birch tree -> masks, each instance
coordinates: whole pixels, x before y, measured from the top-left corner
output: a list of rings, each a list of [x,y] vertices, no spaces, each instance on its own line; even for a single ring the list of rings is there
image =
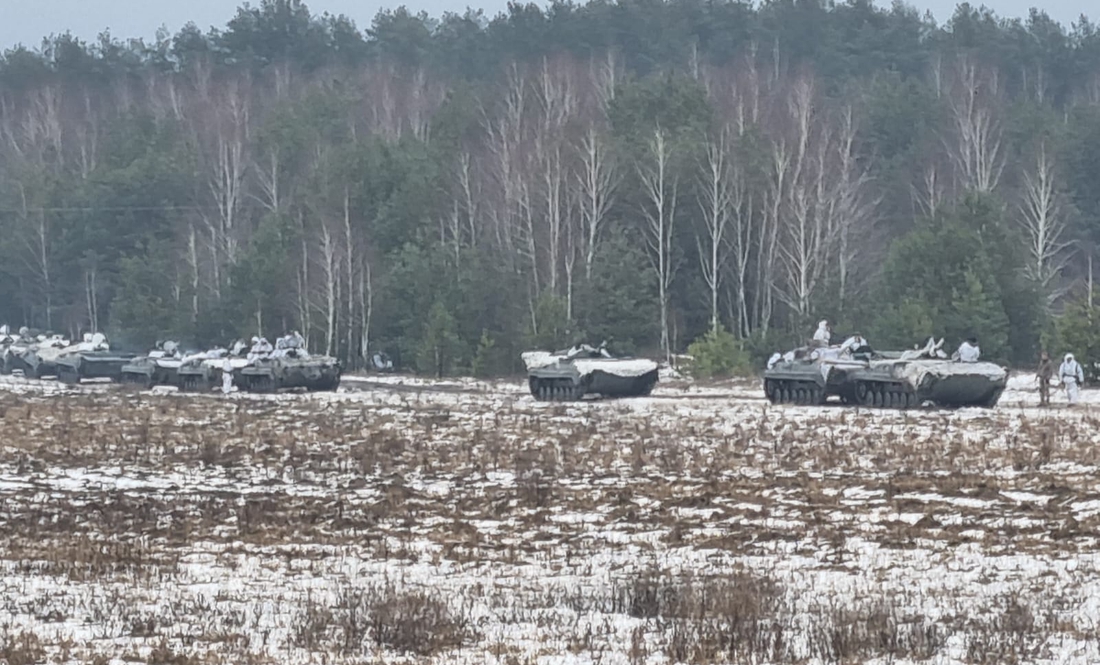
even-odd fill
[[[673,254],[673,232],[675,227],[678,183],[678,176],[671,163],[672,150],[666,133],[659,126],[648,143],[644,161],[637,167],[646,200],[643,211],[645,221],[644,230],[649,257],[657,280],[660,317],[661,348],[667,362],[671,362],[671,351],[669,321],[669,292],[679,266]]]
[[[585,278],[591,279],[592,269],[601,235],[608,213],[615,201],[615,195],[621,179],[609,154],[609,150],[595,127],[589,127],[581,140],[580,149],[579,170],[576,176],[576,187],[579,194],[578,208],[583,246]]]
[[[867,170],[859,163],[856,146],[857,129],[852,106],[848,104],[841,113],[834,152],[835,156],[835,167],[825,163],[821,164],[822,169],[829,169],[836,177],[833,203],[825,208],[834,213],[837,245],[835,255],[837,274],[839,307],[843,312],[849,294],[850,280],[864,246],[860,240],[870,229],[878,200],[872,198],[868,192],[870,180]]]
[[[734,319],[737,323],[737,330],[739,335],[746,338],[751,332],[747,290],[750,276],[749,272],[754,256],[754,243],[757,233],[757,196],[748,182],[747,168],[736,159],[736,154],[732,154],[731,159],[729,187],[729,208],[730,212],[729,229],[730,245],[729,253],[732,259],[731,270],[734,282]],[[757,257],[758,262],[763,257]]]
[[[783,210],[783,234],[778,249],[786,277],[780,296],[801,320],[809,315],[812,299],[825,273],[830,247],[834,237],[834,201],[830,200],[829,171],[833,166],[829,161],[831,136],[827,124],[820,122],[816,112],[814,87],[812,82],[804,78],[796,82],[788,102],[790,115],[794,127],[790,162],[789,185]]]
[[[329,229],[327,224],[321,222],[318,236],[318,259],[320,270],[319,302],[313,305],[325,319],[325,355],[333,355],[337,340],[337,320],[340,297],[340,260],[336,236]]]
[[[978,192],[991,192],[997,187],[1003,172],[1005,160],[1003,152],[1001,124],[996,111],[1001,105],[998,75],[995,70],[979,66],[971,56],[959,55],[955,63],[953,88],[947,98],[952,124],[952,132],[945,140],[946,149],[955,165],[957,176],[963,188]]]
[[[216,298],[220,299],[226,272],[223,268],[236,265],[242,239],[242,205],[244,200],[246,180],[251,162],[249,151],[251,104],[247,80],[243,78],[229,78],[215,91],[206,89],[206,76],[199,76],[200,87],[196,90],[196,112],[192,118],[192,126],[206,172],[204,192],[200,196],[199,206],[210,242],[211,265],[213,272],[212,285]]]
[[[1067,222],[1064,212],[1062,198],[1057,188],[1056,174],[1053,161],[1048,154],[1045,141],[1038,146],[1034,165],[1023,173],[1023,188],[1018,219],[1026,238],[1028,262],[1025,269],[1028,277],[1039,285],[1047,299],[1047,305],[1051,304],[1062,294],[1056,282],[1068,259],[1068,249],[1071,243],[1064,240]]]
[[[710,325],[712,331],[717,331],[719,324],[719,295],[728,250],[727,229],[731,218],[732,198],[728,160],[728,142],[727,131],[723,129],[718,137],[709,139],[705,145],[705,152],[699,186],[700,195],[698,201],[702,215],[702,233],[697,235],[697,242],[701,273],[709,291]]]

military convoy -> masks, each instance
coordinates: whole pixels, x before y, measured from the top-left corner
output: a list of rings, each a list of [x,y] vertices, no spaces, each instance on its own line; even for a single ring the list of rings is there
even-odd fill
[[[208,392],[224,384],[225,372],[232,372],[232,386],[248,392],[268,392],[296,388],[311,391],[334,391],[341,383],[341,365],[334,357],[310,355],[297,332],[278,339],[274,347],[262,338],[253,338],[251,346],[240,340],[231,348],[184,354],[174,342],[158,343],[154,350],[143,356],[114,352],[102,333],[88,334],[76,345],[61,336],[39,334],[24,328],[14,335],[6,326],[0,326],[0,373],[19,373],[32,378],[56,376],[60,382],[74,384],[89,378],[103,378],[147,388],[159,385],[175,386],[182,391]],[[904,351],[873,351],[858,335],[839,346],[828,346],[827,338],[771,358],[763,377],[764,395],[773,404],[821,405],[833,398],[847,405],[903,409],[929,405],[947,407],[968,406],[995,407],[1007,385],[1007,369],[990,362],[965,362],[948,359],[942,350],[943,341],[929,340],[925,347]],[[608,398],[650,395],[658,380],[658,365],[653,360],[612,356],[602,343],[599,347],[582,344],[558,352],[532,351],[522,353],[531,394],[541,401],[574,401],[596,396]]]
[[[583,343],[566,350],[553,353],[537,351],[532,351],[521,354],[527,370],[530,393],[538,400],[563,401],[574,401],[590,395],[609,397],[645,396],[650,394],[658,380],[658,364],[651,360],[613,357],[602,344],[597,349]]]
[[[846,351],[829,353],[820,348],[799,348],[772,362],[764,374],[764,395],[773,403],[820,405],[835,395],[843,404],[900,409],[914,408],[928,404],[944,407],[994,407],[1007,385],[1008,373],[1005,368],[991,362],[960,362],[948,359],[942,351],[943,341],[929,340],[925,347],[907,351],[873,351],[866,347],[856,352]]]
[[[61,336],[36,334],[24,328],[15,336],[4,325],[0,330],[0,370],[5,374],[19,373],[32,378],[56,377],[60,382],[74,384],[90,378],[102,378],[145,388],[161,385],[175,386],[182,391],[207,392],[223,384],[224,373],[228,370],[233,374],[232,384],[242,391],[273,392],[281,389],[300,388],[312,391],[333,391],[339,387],[342,372],[340,362],[332,357],[311,355],[304,349],[304,340],[296,333],[280,338],[275,346],[260,338],[254,338],[251,347],[239,340],[230,351],[219,347],[210,351],[183,354],[175,342],[158,342],[155,349],[144,355],[112,352],[105,336],[100,333],[85,335],[82,342],[74,345]]]

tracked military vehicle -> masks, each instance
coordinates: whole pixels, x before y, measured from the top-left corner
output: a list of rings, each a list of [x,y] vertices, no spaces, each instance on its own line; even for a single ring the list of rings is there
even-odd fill
[[[328,356],[315,356],[300,348],[278,349],[270,354],[252,358],[250,362],[235,372],[234,381],[239,389],[252,392],[274,392],[281,389],[303,388],[309,391],[334,391],[339,387],[342,371],[339,360]]]
[[[249,360],[243,356],[240,343],[231,350],[218,348],[184,357],[176,371],[177,386],[180,391],[191,392],[208,392],[222,383],[222,376],[227,360],[231,369],[234,373],[249,364]]]
[[[158,343],[155,349],[144,356],[135,357],[121,367],[121,382],[147,389],[159,385],[178,385],[178,370],[183,363],[183,359],[175,342]]]
[[[944,407],[995,407],[1007,384],[1008,373],[1005,368],[990,362],[967,363],[949,360],[941,350],[943,341],[930,340],[924,348],[901,352],[866,351],[859,353],[801,349],[773,364],[764,374],[764,392],[772,403],[823,404],[831,396],[838,396],[843,403],[863,406],[905,409],[929,404]]]
[[[604,397],[624,397],[649,395],[658,381],[658,364],[648,359],[620,358],[613,357],[602,345],[597,349],[587,345],[579,345],[570,349],[554,353],[535,351],[523,353],[522,357],[528,373],[529,388],[532,395],[538,400],[570,401],[597,394]]]
[[[119,353],[111,350],[106,337],[103,333],[85,334],[83,342],[62,349],[52,360],[56,376],[61,383],[78,384],[84,379],[105,378],[113,380],[121,379],[121,367],[134,358],[136,354],[128,353]]]
[[[853,359],[845,360],[835,359],[825,360],[819,355],[818,350],[804,347],[787,353],[775,362],[765,371],[764,378],[765,394],[772,403],[786,403],[808,405],[824,404],[829,396],[837,395],[842,397],[846,394],[843,368],[848,367],[855,369],[863,367],[866,363]]]
[[[25,376],[33,378],[42,378],[46,376],[57,376],[57,369],[56,360],[64,351],[72,346],[68,340],[59,335],[52,335],[48,337],[41,335],[36,338],[27,340],[25,344],[14,345],[10,349],[13,353],[11,357],[10,371],[21,371]]]

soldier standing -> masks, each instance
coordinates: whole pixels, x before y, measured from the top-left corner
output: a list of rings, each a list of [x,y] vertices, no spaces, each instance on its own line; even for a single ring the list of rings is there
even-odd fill
[[[1041,352],[1040,361],[1037,370],[1037,379],[1039,383],[1040,406],[1049,406],[1050,398],[1050,381],[1054,374],[1053,364],[1048,352],[1044,350]]]
[[[1070,405],[1075,405],[1079,398],[1079,387],[1084,381],[1084,377],[1082,367],[1075,359],[1072,353],[1067,353],[1059,370],[1060,379],[1067,393],[1067,399]]]

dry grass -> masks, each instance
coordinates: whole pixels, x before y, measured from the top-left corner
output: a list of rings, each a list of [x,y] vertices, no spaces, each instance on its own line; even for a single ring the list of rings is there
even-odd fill
[[[1100,497],[1094,493],[1098,431],[1091,417],[1032,416],[999,410],[981,418],[948,412],[905,414],[777,409],[754,403],[658,400],[642,411],[629,402],[546,407],[509,393],[441,397],[411,393],[226,400],[91,390],[56,396],[0,392],[0,527],[0,627],[0,662],[84,662],[123,657],[157,663],[485,662],[522,663],[567,653],[589,662],[781,663],[943,660],[949,654],[973,663],[1029,663],[1068,643],[1085,662],[1097,654],[1087,597],[1100,591],[1094,548],[1100,537]]]

